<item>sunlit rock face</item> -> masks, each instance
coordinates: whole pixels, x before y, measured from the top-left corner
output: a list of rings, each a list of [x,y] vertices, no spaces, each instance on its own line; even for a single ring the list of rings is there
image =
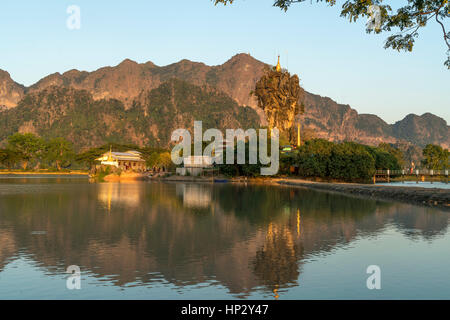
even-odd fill
[[[7,109],[15,107],[22,98],[23,98],[25,89],[23,86],[13,81],[10,76],[8,72],[0,70],[0,109]]]

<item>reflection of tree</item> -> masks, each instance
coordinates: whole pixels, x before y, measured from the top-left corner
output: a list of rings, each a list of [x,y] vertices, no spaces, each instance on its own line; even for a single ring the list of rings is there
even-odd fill
[[[314,215],[315,219],[329,220],[330,219],[339,219],[343,218],[360,220],[375,212],[378,206],[390,206],[390,204],[369,199],[363,200],[350,197],[344,195],[321,192],[306,189],[285,187],[277,187],[261,185],[255,185],[253,186],[221,186],[214,189],[215,196],[220,206],[226,213],[230,213],[241,219],[248,221],[253,224],[262,225],[266,225],[275,219],[278,219],[282,210],[286,210],[296,212],[299,207],[306,215]]]
[[[299,274],[299,250],[293,239],[291,231],[286,226],[278,226],[270,223],[266,235],[263,247],[256,252],[256,256],[253,262],[253,268],[256,276],[262,280],[265,285],[273,291],[288,284],[296,284]]]
[[[294,204],[293,200],[293,196],[281,188],[275,188],[272,186],[233,186],[225,185],[214,189],[216,199],[221,208],[225,213],[234,215],[238,218],[257,225],[266,225],[275,219],[280,216],[281,210],[285,207],[290,207]]]
[[[443,235],[447,232],[448,220],[449,220],[448,215],[432,208],[424,207],[414,215],[410,215],[410,208],[400,205],[394,207],[393,213],[393,217],[396,222],[396,225],[400,232],[411,239],[421,239],[432,240],[441,235]]]

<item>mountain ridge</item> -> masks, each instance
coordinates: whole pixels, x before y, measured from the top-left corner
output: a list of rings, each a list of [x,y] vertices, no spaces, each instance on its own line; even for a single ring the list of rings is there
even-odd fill
[[[238,105],[251,107],[259,115],[261,124],[265,124],[265,117],[263,111],[257,107],[256,99],[249,93],[268,65],[247,54],[242,53],[234,56],[221,65],[209,66],[201,62],[194,62],[186,59],[164,66],[157,66],[152,62],[138,63],[127,58],[115,66],[103,67],[90,72],[72,69],[62,73],[52,73],[27,88],[13,81],[7,72],[0,70],[0,105],[7,109],[14,108],[27,95],[39,92],[51,86],[84,90],[90,93],[95,101],[113,99],[121,101],[127,111],[141,94],[157,88],[174,78],[200,87],[204,86],[216,89],[224,93],[234,100]],[[389,124],[375,114],[360,114],[348,105],[338,103],[332,99],[304,91],[305,115],[296,120],[302,122],[304,128],[313,131],[316,137],[337,141],[350,140],[370,144],[385,142],[393,143],[403,141],[422,146],[428,143],[440,144],[446,148],[450,147],[449,135],[450,129],[445,120],[428,112],[421,115],[410,114],[393,124]]]

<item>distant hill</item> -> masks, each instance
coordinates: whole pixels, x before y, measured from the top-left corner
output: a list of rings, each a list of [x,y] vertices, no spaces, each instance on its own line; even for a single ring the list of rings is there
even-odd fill
[[[396,138],[401,139],[415,143],[419,145],[424,145],[430,143],[435,143],[444,145],[447,149],[449,146],[449,138],[450,140],[449,127],[445,120],[430,113],[426,113],[421,116],[411,114],[407,116],[402,120],[397,122],[392,126],[393,134]]]
[[[47,76],[28,88],[13,81],[7,72],[0,70],[0,140],[5,138],[4,133],[12,131],[12,126],[4,119],[14,115],[16,130],[43,132],[49,129],[40,127],[43,117],[56,119],[44,105],[32,105],[37,97],[55,91],[55,87],[71,89],[67,91],[57,91],[68,93],[67,101],[61,98],[61,109],[69,108],[63,104],[69,103],[82,91],[90,100],[89,104],[72,106],[78,112],[92,112],[90,108],[98,108],[102,106],[103,117],[99,117],[95,125],[102,126],[113,122],[124,126],[128,129],[109,139],[121,139],[138,143],[158,142],[160,145],[171,137],[165,136],[171,128],[182,122],[188,123],[194,117],[202,116],[207,119],[216,115],[218,109],[227,115],[226,121],[232,121],[232,117],[244,114],[253,120],[254,113],[243,106],[249,106],[258,114],[260,123],[265,124],[264,113],[257,107],[255,98],[249,94],[267,65],[246,54],[238,54],[223,64],[216,66],[208,66],[202,63],[185,60],[166,66],[159,67],[151,62],[140,64],[127,59],[115,67],[105,67],[92,72],[73,70],[61,74],[57,73]],[[430,143],[438,144],[450,148],[450,129],[445,120],[429,113],[420,116],[408,115],[402,120],[392,125],[388,124],[376,115],[360,114],[349,106],[340,104],[329,98],[306,92],[303,102],[306,108],[305,114],[302,118],[303,128],[312,132],[315,136],[337,141],[350,140],[375,145],[381,142],[398,143],[409,143],[420,146]],[[190,84],[202,98],[212,94],[208,99],[190,100],[189,106],[183,103],[185,99],[180,96],[176,98],[176,117],[171,108],[172,98]],[[140,123],[141,114],[146,109],[146,119],[150,119],[151,133],[143,133],[142,129],[128,127]],[[33,113],[27,113],[27,118],[20,115],[22,108],[33,109]],[[85,142],[89,144],[104,139],[96,136]],[[156,108],[153,101],[157,101],[161,108],[153,114],[151,109]],[[19,108],[16,112],[2,111],[1,105],[5,109]],[[235,117],[233,124],[238,124],[245,120]],[[96,129],[83,124],[87,131],[95,132]],[[166,91],[172,86],[176,87],[176,93]],[[73,131],[64,133],[73,137],[77,134]],[[63,127],[57,120],[55,126]],[[174,78],[183,82],[173,82]],[[153,96],[149,95],[155,89]],[[126,114],[126,119],[120,118]]]

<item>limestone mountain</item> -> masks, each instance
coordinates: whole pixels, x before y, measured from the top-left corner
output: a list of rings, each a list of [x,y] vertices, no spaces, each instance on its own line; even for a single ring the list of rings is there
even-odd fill
[[[28,88],[15,83],[6,72],[0,72],[0,104],[10,108],[20,105],[19,101],[27,94],[34,95],[52,86],[56,86],[68,89],[83,90],[90,94],[93,102],[113,99],[121,102],[125,111],[131,110],[138,101],[142,105],[143,98],[148,92],[161,86],[175,78],[196,86],[226,95],[238,105],[251,107],[259,114],[261,124],[266,124],[263,112],[257,107],[256,100],[250,93],[268,65],[246,54],[237,54],[222,65],[209,66],[199,62],[184,60],[165,66],[158,66],[150,62],[140,64],[128,59],[114,67],[105,67],[91,72],[71,70],[62,74],[58,73],[47,76]],[[305,92],[303,103],[305,107],[305,114],[301,120],[305,130],[312,132],[314,136],[337,141],[350,140],[369,144],[406,142],[421,146],[430,143],[440,144],[446,148],[450,147],[450,129],[445,120],[428,113],[421,116],[409,115],[404,119],[392,125],[387,123],[375,115],[359,113],[348,105],[340,104],[327,97]],[[165,125],[154,124],[160,133]],[[109,113],[109,117],[117,116]],[[24,124],[23,131],[28,126]],[[168,139],[161,137],[162,141]],[[0,113],[0,119],[4,116]]]
[[[0,69],[0,110],[7,109],[15,107],[20,100],[24,97],[25,87],[17,83],[12,80],[9,73]]]
[[[392,127],[393,133],[395,137],[408,141],[414,141],[419,145],[424,145],[430,143],[445,145],[447,149],[449,146],[450,130],[445,120],[430,113],[426,113],[420,116],[412,114],[407,115],[404,119],[395,123]]]
[[[311,129],[317,137],[323,138],[334,141],[343,141],[348,140],[373,145],[377,145],[382,142],[395,144],[405,142],[422,147],[429,143],[438,144],[446,148],[450,148],[450,127],[444,119],[430,113],[426,113],[421,116],[410,114],[406,116],[403,120],[399,121],[392,125],[387,123],[376,115],[370,114],[360,114],[348,105],[339,104],[328,97],[323,97],[309,93],[305,93],[304,103],[306,112],[302,120],[305,128]]]
[[[114,98],[124,102],[126,107],[130,107],[132,102],[142,91],[156,88],[170,79],[175,78],[200,86],[205,85],[212,86],[224,92],[234,99],[241,105],[256,106],[254,99],[249,93],[253,89],[252,84],[256,82],[262,70],[264,64],[248,55],[240,54],[232,58],[223,65],[210,67],[202,63],[185,60],[166,66],[160,67],[150,62],[139,64],[131,60],[127,59],[114,67],[106,67],[90,72],[71,70],[62,74],[55,73],[44,78],[28,88],[27,92],[36,92],[51,86],[58,86],[86,90],[91,93],[94,99]]]
[[[248,107],[242,107],[224,93],[210,88],[196,86],[177,79],[171,79],[155,89],[141,93],[139,97],[133,102],[131,107],[126,108],[120,100],[114,99],[105,99],[95,100],[91,94],[85,90],[52,86],[37,92],[28,94],[19,103],[15,109],[3,111],[0,117],[0,143],[5,141],[8,136],[16,132],[31,132],[45,138],[60,136],[72,141],[78,150],[101,145],[108,142],[127,143],[151,146],[166,146],[170,143],[171,132],[179,128],[192,128],[194,120],[202,120],[204,128],[246,128],[258,126],[259,119],[255,111]]]

